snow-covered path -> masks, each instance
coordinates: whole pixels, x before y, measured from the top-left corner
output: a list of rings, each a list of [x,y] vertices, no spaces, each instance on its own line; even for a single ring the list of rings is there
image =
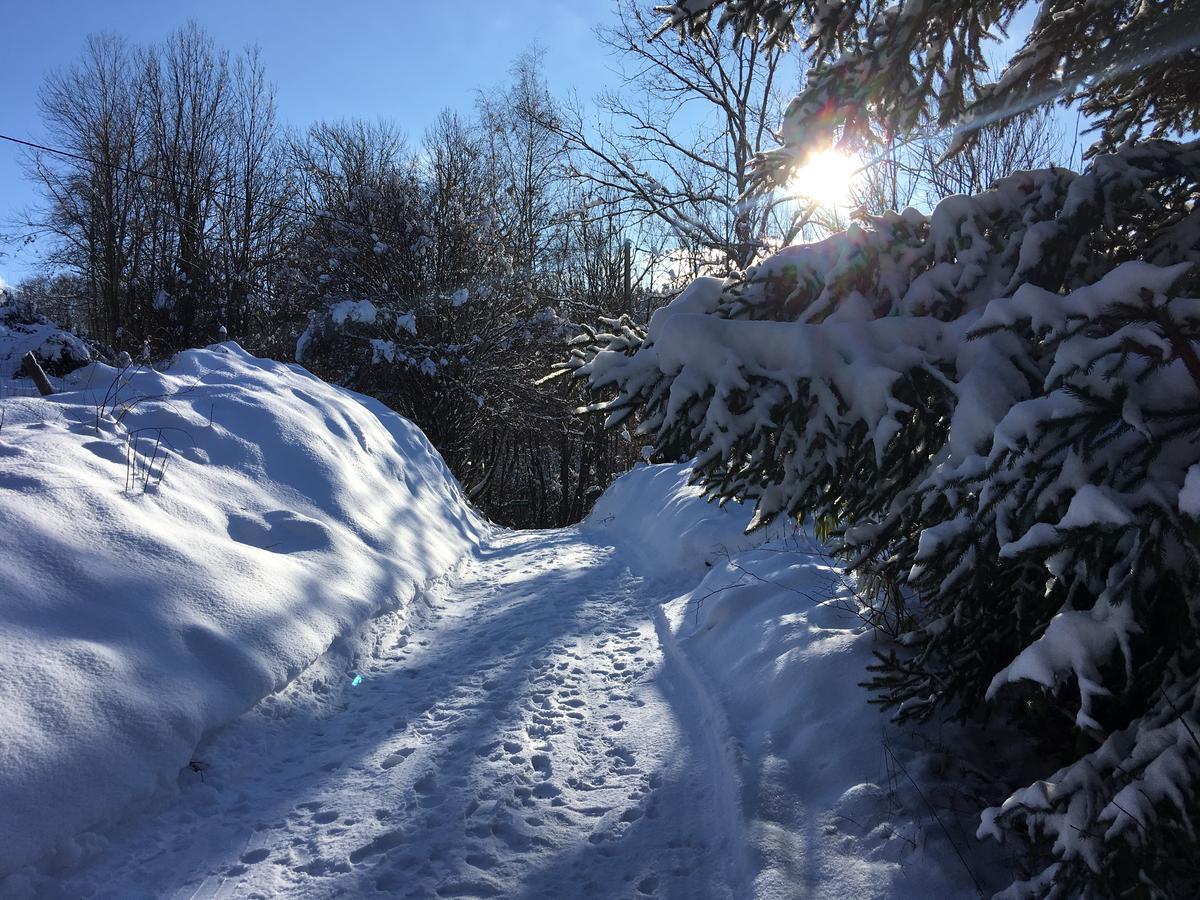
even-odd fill
[[[269,698],[197,750],[201,774],[183,773],[183,790],[90,849],[95,857],[61,884],[67,894],[196,898],[257,896],[546,897],[736,897],[742,852],[724,768],[712,759],[713,736],[702,734],[696,701],[660,645],[655,612],[668,587],[646,583],[629,570],[624,554],[575,530],[497,534],[447,582],[429,594],[424,611],[383,614],[345,641],[279,695]]]

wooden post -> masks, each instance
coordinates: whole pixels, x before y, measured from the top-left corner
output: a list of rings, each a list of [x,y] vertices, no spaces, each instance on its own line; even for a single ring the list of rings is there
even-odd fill
[[[48,396],[54,394],[54,390],[32,351],[26,353],[22,360],[24,370],[34,382],[41,396]]]

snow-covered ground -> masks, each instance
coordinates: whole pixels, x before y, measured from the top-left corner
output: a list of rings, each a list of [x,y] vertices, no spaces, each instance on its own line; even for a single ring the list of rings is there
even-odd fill
[[[372,620],[319,665],[196,750],[204,775],[183,772],[180,792],[159,812],[95,840],[96,861],[53,885],[66,894],[121,898],[270,896],[535,897],[613,896],[738,897],[745,873],[732,791],[722,768],[710,756],[686,686],[664,662],[652,610],[664,597],[629,570],[620,551],[572,531],[498,534],[444,584],[429,592],[420,622],[389,614]]]
[[[107,369],[86,369],[71,378],[79,392],[50,400],[4,400],[7,421],[0,433],[0,581],[16,590],[0,601],[0,704],[0,896],[255,897],[956,897],[975,893],[946,828],[919,805],[931,755],[890,734],[860,687],[872,645],[834,565],[801,533],[742,534],[750,510],[705,504],[682,466],[642,466],[615,483],[581,527],[548,532],[495,532],[472,516],[441,460],[415,428],[371,401],[323,384],[299,368],[255,359],[231,345],[183,354],[165,375],[142,373],[121,398],[151,397],[95,426]],[[132,428],[174,435],[165,476],[144,460],[134,472],[123,441]]]

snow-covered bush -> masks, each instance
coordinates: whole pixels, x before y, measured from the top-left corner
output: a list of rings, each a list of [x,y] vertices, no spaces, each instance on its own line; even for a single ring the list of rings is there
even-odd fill
[[[1194,861],[1172,853],[1190,837],[1200,783],[1200,591],[1200,412],[1200,209],[1200,145],[1152,141],[1096,157],[1081,176],[1062,169],[1015,173],[979,195],[946,198],[928,217],[911,209],[878,217],[818,244],[791,247],[726,284],[702,278],[654,317],[644,335],[629,327],[583,335],[565,368],[604,396],[591,406],[616,426],[637,410],[660,455],[698,454],[696,476],[713,497],[752,499],[758,525],[782,515],[813,518],[861,577],[880,623],[905,632],[900,647],[881,657],[872,686],[900,718],[999,711],[1047,739],[1048,778],[987,813],[981,834],[1024,832],[1040,843],[1046,859],[1020,887],[1037,893],[1099,891],[1106,878],[1180,896],[1200,884]]]
[[[489,284],[477,284],[452,291],[424,291],[401,304],[385,298],[341,299],[310,315],[310,324],[297,344],[297,360],[329,380],[374,396],[421,425],[485,511],[507,524],[528,525],[538,523],[537,511],[529,507],[529,495],[512,497],[509,505],[487,494],[490,488],[501,488],[496,477],[513,446],[527,446],[530,454],[548,455],[529,446],[532,434],[569,416],[570,407],[558,392],[536,384],[567,339],[566,322],[519,278],[496,278]],[[541,468],[543,481],[560,473],[549,458]]]
[[[0,292],[0,379],[22,377],[22,360],[25,354],[32,351],[44,369],[54,375],[64,375],[87,364],[92,361],[92,351],[84,341],[37,312],[31,304],[20,302],[5,292]]]
[[[520,527],[578,522],[605,485],[635,461],[634,447],[592,423],[582,424],[570,417],[572,403],[559,388],[536,383],[560,354],[567,336],[565,319],[583,308],[594,316],[595,302],[582,303],[569,275],[574,244],[559,211],[568,200],[558,175],[561,141],[530,115],[548,97],[535,69],[525,67],[511,90],[482,104],[479,124],[446,112],[424,138],[420,155],[407,150],[397,134],[387,127],[348,123],[315,125],[295,151],[319,212],[306,220],[292,248],[291,294],[310,313],[295,348],[296,359],[325,379],[371,395],[415,421],[432,440],[476,503],[493,521]],[[607,302],[614,291],[593,282],[588,289]],[[530,173],[515,163],[529,154],[540,160]],[[600,245],[606,260],[615,260],[615,231],[613,247]]]

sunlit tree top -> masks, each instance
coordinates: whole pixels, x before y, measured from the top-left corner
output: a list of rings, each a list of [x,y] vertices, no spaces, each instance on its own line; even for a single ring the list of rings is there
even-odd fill
[[[745,33],[766,30],[774,41],[799,41],[816,64],[803,91],[791,102],[782,124],[782,147],[759,158],[759,178],[782,182],[813,145],[870,143],[873,126],[895,134],[908,134],[931,120],[941,127],[955,127],[958,137],[951,150],[961,147],[979,128],[1047,103],[1077,101],[1084,115],[1095,121],[1100,135],[1089,153],[1109,151],[1128,139],[1200,130],[1200,0],[1042,0],[1028,34],[993,83],[985,83],[988,50],[1007,34],[1015,16],[1031,0],[910,0],[900,3],[859,0],[833,4],[822,0],[680,0],[658,9],[666,16],[662,31],[676,29],[683,38],[713,26]]]

